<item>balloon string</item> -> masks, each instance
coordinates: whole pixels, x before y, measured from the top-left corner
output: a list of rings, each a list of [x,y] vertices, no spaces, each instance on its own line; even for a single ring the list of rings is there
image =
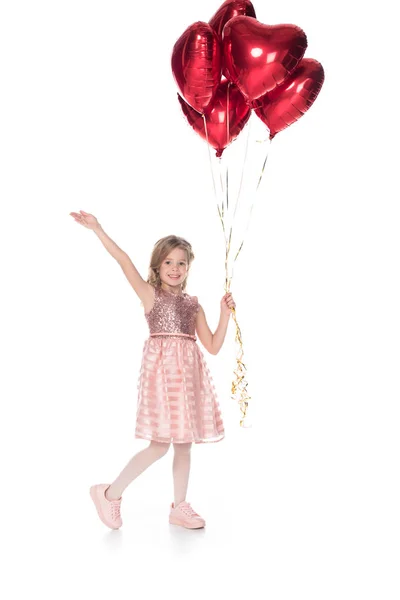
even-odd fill
[[[219,170],[219,176],[221,192],[222,217],[224,224],[224,230],[225,228],[225,218],[228,214],[228,196],[227,192],[228,184],[228,170],[227,168],[224,176],[223,170],[224,156],[218,158]],[[225,201],[226,203],[226,212],[225,209]]]
[[[219,218],[222,226],[225,242],[227,245],[227,241],[225,227],[223,209],[223,204],[219,205],[219,201],[218,197],[217,188],[215,180],[215,176],[212,161],[210,145],[208,136],[208,132],[206,120],[204,113],[202,114],[206,136],[208,151],[211,172],[213,184],[214,194],[216,199]],[[220,170],[221,168],[221,163],[219,160]],[[221,176],[220,179],[221,182]]]
[[[227,88],[227,117],[226,124],[227,122],[226,139],[226,145],[230,144],[229,143],[230,137],[230,111],[229,94],[230,90],[231,82],[229,82]],[[227,165],[226,174],[226,199],[227,213],[229,213],[229,204],[228,183],[228,176],[229,170]]]
[[[241,194],[244,177],[245,167],[247,158],[249,143],[251,128],[251,121],[250,121],[247,128],[247,133],[245,149],[242,165],[241,175],[239,187],[236,197],[236,200],[233,215],[231,218],[230,222],[229,243],[231,243],[235,218]],[[231,280],[233,277],[234,265],[233,263],[231,274]],[[233,262],[235,263],[237,256],[237,254]]]
[[[271,138],[267,138],[269,139],[269,144],[266,155],[263,165],[260,175],[256,190],[256,194],[258,190],[264,173],[267,161],[269,155],[270,145],[272,140]]]
[[[223,164],[219,158],[219,174],[220,186],[222,197],[221,206],[219,205],[217,189],[211,155],[206,119],[203,113],[203,118],[209,154],[209,158],[215,196],[217,203],[218,213],[222,227],[225,241],[225,293],[229,292],[233,276],[233,264],[231,276],[229,278],[229,256],[231,248],[233,225],[243,180],[244,164],[242,170],[240,188],[237,196],[234,214],[230,224],[230,230],[228,239],[226,234],[225,221],[224,198],[225,198],[228,214],[229,202],[229,169],[227,164],[225,178],[225,192],[224,190],[222,169],[223,171]],[[237,400],[242,416],[240,420],[240,426],[244,426],[245,419],[247,415],[247,409],[250,398],[247,392],[246,367],[242,359],[244,354],[242,337],[241,332],[234,307],[231,310],[236,329],[235,334],[235,341],[239,346],[238,352],[236,358],[236,367],[234,371],[234,377],[231,388],[232,399]],[[229,92],[227,98],[227,127],[229,127]],[[247,156],[249,133],[247,138],[244,162]],[[227,140],[229,140],[229,129],[227,129]],[[239,253],[238,251],[234,260],[235,262]]]
[[[241,178],[240,181],[238,193],[236,199],[235,208],[233,218],[234,220],[236,213],[241,193],[244,176],[246,162],[247,158],[251,128],[251,119],[248,125],[247,130],[247,134],[245,150],[242,166]]]
[[[237,253],[234,259],[234,263],[236,261],[242,249],[247,232],[248,231],[252,213],[255,203],[257,195],[258,190],[264,173],[269,153],[271,141],[270,139],[265,159],[263,164],[258,182],[253,198],[248,217],[247,223],[244,234],[243,233],[243,238]]]
[[[236,359],[237,366],[234,372],[235,378],[232,384],[231,392],[232,394],[232,399],[237,399],[242,415],[240,422],[240,426],[244,427],[250,397],[247,390],[248,384],[246,380],[246,366],[242,359],[244,354],[242,337],[239,325],[236,316],[236,312],[233,307],[232,311],[236,329],[235,340],[239,345],[239,350]],[[234,259],[230,280],[226,275],[226,292],[229,291],[230,284],[233,277],[233,272],[236,261],[242,249],[249,226],[253,209],[258,191],[265,169],[269,153],[270,145],[269,145],[254,195],[248,218],[247,224],[242,241]],[[231,226],[229,241],[230,243],[231,239],[232,228]],[[247,146],[244,160],[246,160],[247,152]],[[230,245],[227,249],[227,254],[229,253]],[[240,196],[240,191],[238,197]],[[242,177],[243,179],[243,170]]]
[[[239,203],[241,195],[242,188],[246,163],[248,152],[250,135],[251,131],[251,121],[248,123],[245,150],[242,166],[241,177],[238,192],[236,197],[236,201],[233,216],[231,220],[230,235],[229,233],[231,239],[235,217]],[[242,242],[233,262],[235,262],[244,242]],[[232,273],[231,278],[233,276],[234,263],[232,269]]]
[[[233,319],[235,324],[235,341],[239,346],[236,358],[236,367],[234,371],[234,378],[232,382],[231,389],[232,399],[238,402],[241,413],[240,426],[244,427],[247,414],[247,410],[250,397],[247,392],[246,367],[242,359],[244,354],[243,343],[240,327],[238,322],[235,308],[231,309]],[[230,226],[229,237],[226,243],[225,266],[225,293],[229,292],[233,277],[234,263],[232,266],[232,270],[229,277],[229,255],[231,250],[232,236],[236,212],[241,191],[244,173],[244,165],[246,160],[247,154],[249,135],[249,129],[248,131],[245,154],[243,161],[240,184],[239,190],[236,199],[233,216],[230,217]],[[227,91],[227,144],[230,138],[229,134],[229,83]],[[226,182],[226,198],[227,208],[229,205],[229,169],[227,165]]]
[[[228,264],[229,258],[229,254],[231,246],[232,230],[230,230],[229,237],[226,241],[225,269],[225,291],[230,287],[229,270]],[[226,122],[227,127],[226,132],[226,145],[230,144],[229,143],[230,137],[230,110],[229,95],[230,87],[231,83],[228,83],[226,101],[227,105],[226,114],[227,115]],[[227,212],[227,218],[229,218],[229,163],[226,163],[225,184],[225,193]]]

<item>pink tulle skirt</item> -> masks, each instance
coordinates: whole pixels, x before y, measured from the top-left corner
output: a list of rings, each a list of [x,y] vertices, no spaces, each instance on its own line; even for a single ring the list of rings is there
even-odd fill
[[[220,441],[224,436],[224,427],[214,385],[203,355],[194,339],[187,337],[160,336],[147,339],[144,345],[142,362],[138,385],[138,400],[135,437],[167,443],[200,443]]]

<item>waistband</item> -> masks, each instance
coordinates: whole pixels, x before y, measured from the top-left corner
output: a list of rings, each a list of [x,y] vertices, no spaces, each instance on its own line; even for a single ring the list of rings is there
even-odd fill
[[[159,332],[158,332],[156,333],[152,333],[151,332],[150,337],[164,336],[171,337],[176,337],[176,336],[189,338],[195,341],[197,340],[196,336],[188,334],[182,333]]]

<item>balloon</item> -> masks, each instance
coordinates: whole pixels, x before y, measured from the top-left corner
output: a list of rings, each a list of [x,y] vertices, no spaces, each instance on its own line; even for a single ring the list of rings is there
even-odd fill
[[[222,37],[222,31],[226,23],[233,17],[241,15],[256,17],[255,10],[250,0],[226,0],[220,7],[211,19],[209,23],[221,39]]]
[[[180,91],[187,103],[200,113],[211,103],[220,82],[221,70],[221,50],[217,35],[209,24],[202,22],[197,22],[187,28],[174,45],[171,60],[172,71]]]
[[[247,16],[256,17],[255,10],[250,0],[226,0],[220,7],[209,22],[209,23],[216,32],[220,40],[222,41],[222,32],[225,25],[230,19],[236,16]],[[222,56],[222,71],[224,76],[228,78],[228,75],[223,55]]]
[[[257,116],[266,124],[270,131],[270,139],[272,140],[275,135],[299,119],[311,106],[315,100],[324,82],[324,71],[322,65],[316,60],[309,58],[304,58],[296,69],[284,84],[258,100],[258,108],[254,109]]]
[[[246,16],[238,16],[232,18],[225,26],[223,32],[223,41],[224,63],[227,70],[227,77],[238,86],[243,95],[250,102],[273,90],[279,85],[293,72],[304,55],[307,45],[307,39],[303,30],[294,25],[263,25],[254,18]]]
[[[178,95],[182,110],[189,123],[197,133],[207,141],[212,147],[216,149],[216,156],[220,157],[223,151],[239,134],[245,125],[251,114],[251,110],[240,92],[236,86],[228,81],[224,81],[219,86],[212,105],[205,113],[204,117],[194,110]],[[204,118],[206,122],[207,133],[204,126]]]

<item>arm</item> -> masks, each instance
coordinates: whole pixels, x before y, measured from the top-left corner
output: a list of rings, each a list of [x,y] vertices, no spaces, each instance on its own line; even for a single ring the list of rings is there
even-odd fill
[[[82,210],[78,213],[74,212],[70,213],[74,220],[86,228],[91,230],[95,233],[111,256],[119,263],[125,275],[144,305],[151,305],[154,298],[154,291],[152,286],[144,281],[128,256],[105,232],[95,216]]]
[[[211,354],[216,355],[220,350],[224,342],[229,321],[230,315],[221,311],[219,322],[214,334],[212,332],[208,326],[203,308],[200,306],[196,319],[196,329],[199,339],[206,350]]]
[[[199,338],[202,344],[208,352],[214,355],[218,354],[224,342],[231,312],[229,307],[229,312],[221,306],[221,310],[219,322],[217,328],[213,334],[208,326],[203,308],[200,306],[196,319],[196,330]]]
[[[105,232],[95,216],[82,210],[78,213],[74,212],[70,213],[74,220],[86,228],[94,231],[106,249],[110,254],[120,265],[129,282],[132,286],[144,305],[151,306],[154,296],[154,291],[151,285],[144,281],[133,264],[129,257]]]
[[[93,229],[94,232],[100,240],[105,248],[120,265],[122,260],[123,261],[127,255],[105,232],[100,224],[97,224]]]
[[[152,286],[143,280],[127,253],[120,248],[105,232],[100,225],[93,229],[93,230],[106,249],[119,264],[132,287],[143,303],[152,299],[154,294]]]

